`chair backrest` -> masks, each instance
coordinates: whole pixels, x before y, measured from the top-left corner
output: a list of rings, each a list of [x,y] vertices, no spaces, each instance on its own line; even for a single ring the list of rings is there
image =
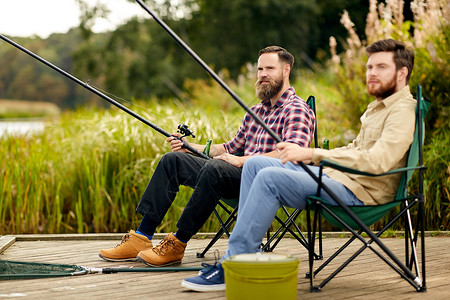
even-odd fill
[[[314,148],[319,148],[318,144],[318,140],[317,131],[318,130],[317,123],[316,107],[315,98],[314,96],[310,95],[307,100],[306,102],[311,109],[313,110],[315,116],[315,120],[314,137]]]
[[[428,111],[430,104],[430,102],[422,98],[422,87],[418,84],[416,98],[417,102],[416,111],[416,116],[414,136],[409,152],[407,160],[406,167],[415,167],[418,163],[422,164],[422,161],[418,161],[422,159],[422,148],[424,140],[425,132],[425,117]],[[414,170],[404,172],[401,178],[395,199],[395,200],[399,200],[404,199],[407,195],[407,185],[411,178]]]

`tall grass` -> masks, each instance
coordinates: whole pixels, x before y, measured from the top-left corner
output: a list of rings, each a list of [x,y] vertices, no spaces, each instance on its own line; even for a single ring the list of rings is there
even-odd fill
[[[49,123],[43,133],[30,136],[10,136],[1,138],[0,149],[1,180],[0,185],[0,206],[1,234],[7,233],[122,232],[134,227],[141,217],[135,214],[135,208],[161,156],[170,149],[164,141],[165,137],[145,125],[125,114],[116,110],[83,109],[76,112],[65,113],[57,122]],[[223,114],[203,114],[201,110],[184,105],[152,103],[147,110],[140,109],[140,113],[148,119],[167,131],[174,132],[180,122],[190,123],[192,128],[198,137],[195,142],[202,143],[211,137],[217,144],[229,139],[239,125],[240,119],[230,118]],[[190,193],[189,188],[182,188],[173,207],[161,226],[161,230],[173,230],[175,221],[179,216]]]
[[[92,108],[84,108],[73,112],[66,112],[56,121],[48,123],[44,132],[26,136],[5,136],[0,139],[0,164],[1,168],[0,195],[0,234],[17,233],[58,233],[123,232],[136,227],[141,219],[135,209],[161,156],[170,149],[163,136],[139,121],[114,108],[104,110]],[[245,111],[230,98],[216,83],[198,81],[190,83],[187,89],[191,102],[182,103],[175,101],[152,101],[130,107],[153,123],[169,132],[175,132],[178,124],[183,122],[189,124],[197,137],[191,141],[201,144],[210,138],[215,143],[221,143],[230,139],[238,129]],[[318,79],[309,74],[296,84],[298,94],[305,99],[311,94],[315,94],[319,104],[319,114],[323,116],[330,115],[326,103],[339,101],[331,88],[319,87]],[[161,233],[176,230],[176,223],[192,191],[186,187],[181,187],[174,203],[158,229]],[[231,86],[249,106],[259,102],[254,95],[253,85],[254,79],[245,79],[242,84]],[[201,230],[209,232],[217,230],[219,225],[213,215]],[[325,117],[320,135],[329,137],[333,131],[331,124]]]
[[[59,120],[48,124],[44,132],[28,136],[5,136],[0,139],[0,234],[49,233],[124,232],[138,226],[141,216],[136,213],[135,209],[162,155],[170,149],[163,136],[147,126],[115,108],[105,110],[90,108],[84,108],[77,111],[64,113]],[[210,138],[216,143],[227,141],[235,134],[245,111],[237,105],[215,84],[196,83],[197,88],[203,89],[206,93],[191,94],[194,100],[188,103],[170,101],[162,102],[154,101],[131,107],[151,122],[170,132],[174,132],[180,122],[188,123],[197,136],[192,141],[201,144]],[[331,147],[346,143],[353,138],[344,129],[349,121],[345,118],[341,118],[344,101],[332,83],[333,75],[328,72],[314,73],[303,71],[295,85],[298,94],[305,99],[311,94],[316,96],[318,115],[319,139],[330,138],[333,142]],[[428,220],[427,227],[431,229],[447,228],[450,215],[439,207],[448,205],[441,195],[449,195],[449,177],[436,176],[438,167],[448,173],[448,132],[443,130],[444,141],[441,134],[436,135],[436,139],[425,148],[425,164],[429,167],[426,176],[428,187],[427,198],[441,199],[433,203],[427,202],[428,215],[441,214]],[[172,206],[157,230],[162,233],[176,230],[176,223],[192,191],[186,187],[181,188]],[[243,85],[234,87],[249,105],[257,101],[253,93],[253,79]],[[212,215],[200,231],[211,232],[218,230],[219,224]],[[305,224],[303,213],[298,223]]]
[[[425,201],[426,227],[438,230],[450,230],[450,224],[450,153],[448,146],[450,143],[450,128],[443,127],[433,132],[429,142],[424,147],[424,164],[427,168],[424,173],[424,186],[426,193]],[[418,178],[417,173],[413,175],[411,187],[413,188],[412,192],[418,192],[417,186]]]

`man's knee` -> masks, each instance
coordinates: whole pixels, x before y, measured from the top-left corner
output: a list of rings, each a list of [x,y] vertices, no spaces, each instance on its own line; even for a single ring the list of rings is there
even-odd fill
[[[261,170],[267,167],[272,166],[272,161],[271,163],[272,158],[270,158],[262,156],[253,156],[255,157],[251,157],[245,161],[243,168],[243,173],[248,173],[255,174]]]
[[[161,161],[171,160],[175,159],[179,159],[180,157],[184,157],[188,154],[187,153],[181,152],[167,152],[162,156]]]
[[[265,168],[260,170],[256,175],[254,182],[254,184],[259,185],[262,187],[267,188],[272,188],[277,186],[276,181],[277,177],[273,176],[278,170],[277,168],[271,167],[267,167]]]
[[[172,165],[178,162],[178,161],[182,161],[186,159],[189,154],[182,152],[169,152],[165,154],[164,154],[160,160],[158,164],[158,167],[167,166]]]
[[[224,168],[229,166],[229,164],[222,160],[218,159],[212,159],[207,161],[204,165],[201,170],[201,176],[205,176],[207,178],[211,176],[215,177],[220,176],[220,175],[224,169]]]

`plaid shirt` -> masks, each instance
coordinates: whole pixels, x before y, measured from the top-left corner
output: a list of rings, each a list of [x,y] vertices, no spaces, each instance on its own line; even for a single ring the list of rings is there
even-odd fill
[[[313,112],[303,99],[297,96],[293,87],[290,87],[275,104],[274,106],[270,107],[270,101],[264,101],[250,108],[285,142],[290,142],[298,144],[303,147],[308,147],[313,137],[315,125],[315,117]],[[244,117],[243,121],[237,133],[229,142],[223,144],[227,152],[231,154],[235,154],[244,153],[245,156],[267,153],[275,150],[277,142],[247,113]]]

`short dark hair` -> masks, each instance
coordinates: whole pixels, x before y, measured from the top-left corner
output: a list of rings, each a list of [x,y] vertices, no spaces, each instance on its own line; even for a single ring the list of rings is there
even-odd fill
[[[393,57],[397,72],[400,68],[406,67],[408,70],[408,74],[406,78],[406,84],[408,84],[410,79],[412,70],[414,65],[414,51],[407,49],[405,43],[391,39],[383,39],[385,40],[380,40],[370,45],[366,48],[366,52],[369,58],[371,54],[379,52],[394,52],[394,57]]]
[[[294,61],[294,56],[286,50],[283,48],[279,46],[269,46],[264,48],[259,51],[259,56],[260,56],[265,53],[277,53],[280,60],[280,61],[285,62],[285,63],[290,65],[291,70],[293,69]]]

